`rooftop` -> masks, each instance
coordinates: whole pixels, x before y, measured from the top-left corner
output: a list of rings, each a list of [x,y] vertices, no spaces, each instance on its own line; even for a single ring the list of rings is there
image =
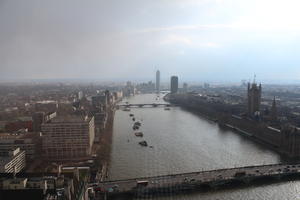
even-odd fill
[[[0,133],[0,140],[11,139],[22,139],[33,138],[37,136],[39,136],[35,133],[27,133],[23,134],[11,133]]]
[[[91,118],[87,116],[77,115],[66,115],[62,116],[58,116],[49,121],[48,123],[73,123],[86,122],[90,120]]]

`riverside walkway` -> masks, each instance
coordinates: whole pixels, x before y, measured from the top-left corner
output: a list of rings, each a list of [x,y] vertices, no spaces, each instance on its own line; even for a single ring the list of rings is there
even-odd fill
[[[169,193],[192,190],[200,190],[215,189],[224,186],[253,184],[259,181],[263,182],[267,180],[272,181],[279,181],[286,178],[300,178],[300,164],[288,165],[280,164],[271,165],[251,166],[216,170],[177,174],[161,176],[147,177],[133,179],[109,181],[96,183],[91,184],[95,191],[102,193],[106,196],[113,195],[145,195],[154,194]]]

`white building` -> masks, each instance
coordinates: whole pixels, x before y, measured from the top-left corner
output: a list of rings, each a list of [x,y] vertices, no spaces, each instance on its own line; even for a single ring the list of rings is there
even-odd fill
[[[9,151],[4,150],[0,151],[0,173],[17,173],[21,171],[25,166],[25,151],[21,151],[20,148],[16,148]]]

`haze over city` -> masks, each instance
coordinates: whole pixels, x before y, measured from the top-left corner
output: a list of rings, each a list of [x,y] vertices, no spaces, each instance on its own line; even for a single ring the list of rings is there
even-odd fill
[[[29,0],[25,1],[7,0],[0,0],[0,40],[1,80],[60,79],[97,79],[105,81],[148,80],[153,80],[153,74],[158,68],[162,73],[162,81],[167,81],[172,74],[179,74],[182,81],[237,81],[252,78],[255,73],[260,80],[288,82],[298,81],[300,74],[299,37],[300,31],[299,14],[298,9],[300,5],[299,1],[293,0],[280,1],[262,0],[168,0],[152,1],[148,0],[106,1],[53,0],[49,1]]]
[[[300,0],[93,0],[28,0],[24,1],[10,0],[0,0],[0,200],[121,200],[143,199],[164,200],[185,199],[189,200],[242,199],[281,200],[300,199],[300,21]]]

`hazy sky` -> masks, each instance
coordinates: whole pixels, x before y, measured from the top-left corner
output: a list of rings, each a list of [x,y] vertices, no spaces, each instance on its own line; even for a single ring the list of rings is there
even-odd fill
[[[300,0],[294,0],[120,0],[0,0],[0,79],[32,79],[73,78],[109,80],[125,80],[129,79],[140,80],[154,79],[156,69],[161,69],[162,78],[168,80],[169,76],[174,74],[179,76],[180,80],[189,81],[217,80],[232,81],[252,78],[255,73],[260,80],[273,79],[287,80],[291,79],[300,80]]]

